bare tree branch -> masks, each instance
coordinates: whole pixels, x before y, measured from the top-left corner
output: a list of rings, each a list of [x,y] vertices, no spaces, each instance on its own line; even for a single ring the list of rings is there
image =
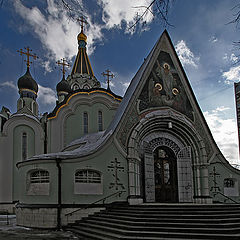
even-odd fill
[[[170,6],[170,2],[172,2],[175,0],[154,0],[147,6],[137,6],[133,8],[145,9],[143,13],[140,16],[139,13],[137,13],[135,18],[135,22],[128,27],[128,30],[132,30],[135,29],[138,24],[142,23],[143,25],[146,24],[146,21],[143,21],[143,20],[148,13],[150,13],[155,17],[159,18],[162,24],[164,24],[164,26],[174,26],[170,24],[168,20],[168,15]]]
[[[233,11],[235,11],[237,8],[237,12],[233,14],[234,18],[233,20],[228,23],[228,24],[232,24],[232,23],[236,24],[236,26],[239,24],[240,20],[240,3],[238,4],[231,9]]]
[[[2,8],[4,0],[1,0],[0,3],[0,8]]]
[[[79,17],[79,15],[83,15],[83,9],[81,3],[80,4],[79,0],[62,0],[59,2],[57,2],[57,4],[62,6],[67,12],[68,13],[68,17],[73,20],[77,20],[75,19]]]

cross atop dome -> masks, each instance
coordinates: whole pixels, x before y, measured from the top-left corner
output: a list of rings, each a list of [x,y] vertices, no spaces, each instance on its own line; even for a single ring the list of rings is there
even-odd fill
[[[87,26],[88,23],[84,17],[82,15],[81,17],[76,19],[76,21],[80,23],[81,31],[82,33],[84,30],[84,24],[86,24]]]
[[[27,66],[27,68],[29,68],[31,63],[34,63],[30,61],[30,57],[31,57],[35,60],[39,57],[35,54],[32,54],[29,52],[33,51],[28,47],[24,47],[25,50],[26,48],[26,52],[22,51],[24,50],[22,49],[16,51],[19,52],[21,56],[24,55],[28,56],[27,57],[27,60],[23,60],[26,62]]]
[[[111,74],[110,75],[111,71],[108,69],[106,70],[104,70],[106,71],[102,73],[102,75],[107,77],[107,90],[110,90],[110,80],[111,82],[110,78],[114,78],[115,77],[113,73]]]
[[[57,61],[56,64],[57,62],[58,66],[62,65],[62,69],[61,70],[63,74],[63,79],[65,79],[65,71],[66,73],[65,67],[69,67],[71,66],[67,63],[65,58],[61,58],[63,59]]]

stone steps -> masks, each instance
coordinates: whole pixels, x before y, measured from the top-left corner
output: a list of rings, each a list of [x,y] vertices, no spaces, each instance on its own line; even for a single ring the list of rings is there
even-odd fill
[[[105,240],[118,239],[147,239],[151,240],[160,239],[220,239],[240,239],[240,207],[237,205],[193,205],[195,204],[183,205],[164,205],[148,205],[126,206],[113,206],[105,210],[83,219],[67,226],[66,230],[71,231],[78,235],[82,239],[101,239]]]
[[[227,228],[225,229],[232,228],[240,228],[240,222],[236,223],[231,223],[233,222],[227,223],[213,223],[209,221],[207,222],[190,222],[186,223],[182,221],[183,222],[167,222],[163,221],[159,222],[143,221],[139,222],[137,222],[137,226],[142,227],[171,227],[176,228],[180,227],[185,228],[194,228],[198,227],[205,228]],[[99,223],[103,224],[108,224],[109,220],[109,218],[99,217],[95,216],[93,216],[90,218],[85,220],[85,222]],[[116,224],[130,226],[136,226],[136,222],[127,220],[111,219],[111,224]]]

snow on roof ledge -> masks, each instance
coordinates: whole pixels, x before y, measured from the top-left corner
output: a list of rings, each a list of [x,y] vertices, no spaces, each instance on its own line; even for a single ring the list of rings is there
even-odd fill
[[[43,154],[34,156],[28,159],[27,161],[38,160],[43,160],[62,159],[69,159],[81,157],[91,154],[97,151],[108,139],[112,134],[112,132],[110,132],[104,136],[104,132],[101,132],[93,134],[89,134],[83,137],[72,142],[72,143],[69,145],[82,143],[84,140],[88,142],[83,146],[81,146],[73,150],[69,151],[59,152],[55,153]],[[93,140],[95,139],[96,141]]]

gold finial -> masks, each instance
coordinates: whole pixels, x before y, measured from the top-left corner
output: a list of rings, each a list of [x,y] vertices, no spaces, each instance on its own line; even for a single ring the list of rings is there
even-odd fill
[[[57,61],[56,63],[59,65],[62,65],[62,69],[61,70],[63,74],[63,78],[65,78],[65,74],[66,70],[65,72],[65,67],[69,67],[71,66],[67,63],[65,58],[61,58],[63,59]]]
[[[21,48],[20,51],[18,50],[16,51],[20,53],[21,57],[24,53],[27,57],[27,60],[23,60],[27,63],[27,68],[29,68],[31,63],[33,63],[29,60],[31,56],[32,58],[33,56],[34,61],[35,60],[39,57],[35,54],[32,54],[29,52],[33,51],[28,47],[24,47],[25,50],[26,48],[26,52],[23,52],[23,51]]]
[[[79,21],[81,28],[81,32],[83,32],[84,28],[84,24],[88,24],[88,23],[84,17],[82,15],[81,17],[76,19],[78,23]]]
[[[106,70],[104,70],[106,71],[102,73],[103,76],[107,76],[107,89],[110,90],[110,80],[111,82],[110,77],[113,78],[115,77],[114,74],[109,74],[112,72],[108,69]]]

